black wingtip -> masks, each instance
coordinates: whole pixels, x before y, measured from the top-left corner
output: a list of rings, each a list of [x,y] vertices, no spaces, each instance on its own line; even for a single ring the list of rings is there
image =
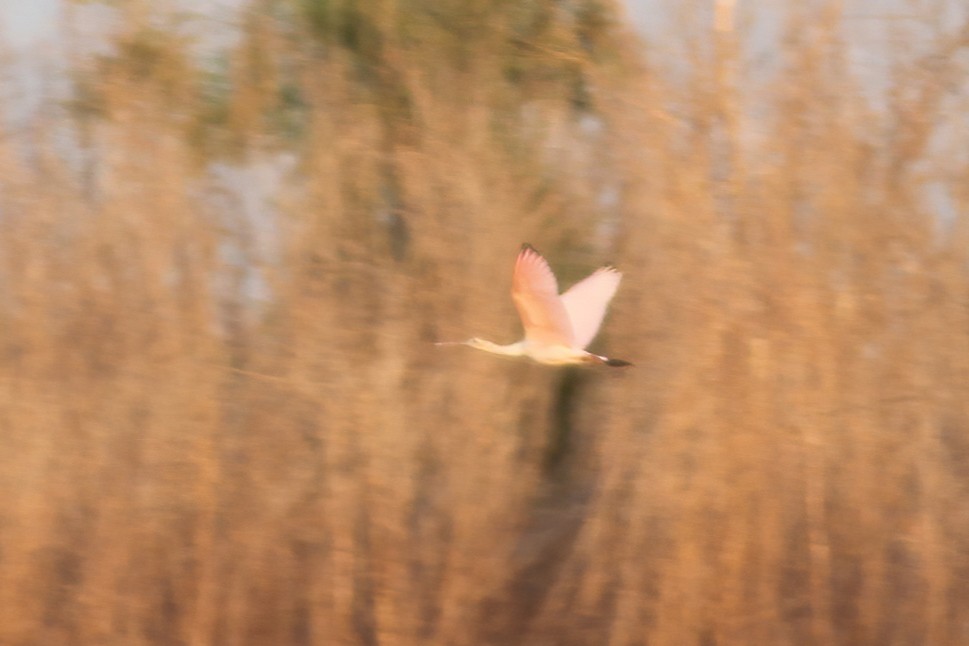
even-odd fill
[[[536,249],[530,244],[530,243],[527,242],[523,243],[521,247],[521,251],[524,251],[529,250],[538,253]]]
[[[619,359],[607,359],[604,364],[611,367],[626,367],[634,365],[630,362]]]

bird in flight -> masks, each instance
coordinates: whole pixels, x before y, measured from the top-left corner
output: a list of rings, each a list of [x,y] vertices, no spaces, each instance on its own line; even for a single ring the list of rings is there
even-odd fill
[[[584,349],[597,334],[609,303],[618,288],[622,274],[612,267],[602,267],[560,295],[556,278],[545,258],[528,243],[522,246],[515,263],[512,285],[512,296],[524,327],[525,339],[508,345],[500,345],[478,338],[457,342],[440,342],[435,345],[465,345],[495,354],[516,357],[523,356],[546,365],[564,365],[590,363],[618,367],[632,365],[628,362],[590,353]]]

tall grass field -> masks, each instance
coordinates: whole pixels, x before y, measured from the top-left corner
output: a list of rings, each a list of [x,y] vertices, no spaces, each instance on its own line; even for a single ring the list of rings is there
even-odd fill
[[[726,2],[668,3],[656,33],[634,34],[621,6],[605,1],[251,0],[221,15],[197,15],[178,2],[64,2],[58,61],[43,73],[42,100],[24,113],[11,55],[0,56],[0,294],[0,644],[15,646],[553,645],[582,646],[960,645],[969,643],[969,23],[958,2],[911,3],[897,16],[857,16],[850,1],[778,6]],[[509,344],[522,332],[509,294],[513,258],[524,241],[544,252],[565,287],[609,262],[625,277],[593,350],[635,363],[624,370],[551,368],[432,343],[478,336]],[[865,50],[857,34],[871,35],[881,49]]]

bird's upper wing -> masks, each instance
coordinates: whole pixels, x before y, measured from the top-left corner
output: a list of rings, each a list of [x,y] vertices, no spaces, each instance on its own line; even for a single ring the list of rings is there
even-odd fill
[[[569,316],[558,292],[557,280],[547,262],[534,248],[526,244],[522,248],[516,260],[513,279],[512,296],[524,327],[526,340],[532,343],[547,345],[560,344],[573,347],[573,334]]]
[[[609,303],[618,288],[622,274],[612,267],[603,267],[573,286],[561,296],[561,301],[568,314],[574,336],[574,347],[584,349],[597,334]]]

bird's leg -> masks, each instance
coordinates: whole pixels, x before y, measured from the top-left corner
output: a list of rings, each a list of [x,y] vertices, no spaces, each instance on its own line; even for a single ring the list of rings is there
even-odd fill
[[[615,359],[589,353],[586,357],[586,362],[601,364],[612,367],[621,367],[632,366],[632,363],[619,359]]]

